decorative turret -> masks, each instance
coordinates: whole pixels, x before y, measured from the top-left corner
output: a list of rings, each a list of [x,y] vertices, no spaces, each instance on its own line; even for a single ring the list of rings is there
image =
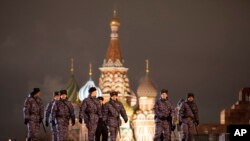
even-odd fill
[[[101,90],[97,87],[91,77],[92,77],[92,66],[93,65],[89,64],[89,79],[84,86],[80,89],[79,93],[79,97],[80,101],[82,101],[89,96],[89,91],[88,93],[89,88],[94,87],[96,87],[97,91],[97,97],[100,96],[102,96]]]
[[[70,68],[71,76],[67,86],[68,97],[69,101],[71,101],[73,103],[78,104],[80,102],[79,99],[78,95],[79,89],[79,87],[75,79],[74,74],[74,61],[72,57],[71,62],[71,70]]]
[[[120,24],[116,11],[114,9],[114,14],[112,19],[110,23],[111,31],[110,41],[102,67],[99,68],[101,72],[101,75],[99,79],[99,85],[102,92],[104,98],[104,102],[107,102],[109,100],[111,91],[115,91],[118,92],[119,99],[123,104],[126,111],[128,115],[129,120],[126,124],[122,122],[121,129],[121,137],[120,141],[123,140],[127,140],[132,141],[134,140],[132,134],[133,134],[131,129],[130,124],[134,111],[132,107],[131,107],[135,102],[136,104],[136,96],[132,95],[132,91],[130,88],[129,84],[129,80],[127,76],[128,68],[123,67],[123,61],[119,44],[118,31]]]

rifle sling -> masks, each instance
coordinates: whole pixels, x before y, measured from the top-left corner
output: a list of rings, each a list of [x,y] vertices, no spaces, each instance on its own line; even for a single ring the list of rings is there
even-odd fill
[[[119,115],[120,113],[117,109],[115,105],[114,106],[112,102],[109,102],[114,109],[118,112]]]
[[[70,116],[72,116],[72,112],[69,106],[63,101],[62,101],[65,106],[66,104],[66,106],[68,109],[70,113]]]
[[[194,116],[194,118],[196,118],[195,115],[195,113],[190,105],[187,103],[192,112]]]

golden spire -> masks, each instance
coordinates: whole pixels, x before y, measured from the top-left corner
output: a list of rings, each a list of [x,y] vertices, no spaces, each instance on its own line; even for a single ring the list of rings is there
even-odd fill
[[[115,8],[113,12],[113,17],[116,18],[117,14],[117,12]]]
[[[110,23],[111,26],[120,26],[120,22],[118,18],[117,17],[117,12],[115,8],[113,12],[113,17]]]
[[[71,69],[70,70],[73,75],[74,69],[74,60],[75,59],[71,58]]]
[[[150,73],[149,72],[149,60],[147,59],[145,60],[146,64],[146,74]]]
[[[92,64],[90,62],[89,67],[89,75],[91,78],[92,74]]]

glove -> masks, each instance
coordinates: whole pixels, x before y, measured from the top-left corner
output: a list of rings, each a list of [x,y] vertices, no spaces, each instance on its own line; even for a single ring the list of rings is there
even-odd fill
[[[43,119],[41,117],[39,120],[39,123],[42,123]]]
[[[174,131],[176,127],[177,126],[173,125],[171,127],[171,131]]]
[[[180,120],[179,123],[180,127],[182,124],[182,122]]]
[[[123,120],[125,121],[126,124],[128,121],[128,119]]]
[[[25,125],[27,125],[29,121],[29,119],[25,119],[24,122]]]
[[[72,126],[76,125],[75,124],[75,119],[72,119]]]
[[[200,125],[199,124],[199,120],[196,120],[195,123],[196,126]]]
[[[79,123],[82,124],[82,118],[79,118]]]
[[[56,124],[54,120],[51,121],[52,126],[55,126]]]
[[[49,123],[47,119],[45,122],[46,127],[50,126],[49,125]]]

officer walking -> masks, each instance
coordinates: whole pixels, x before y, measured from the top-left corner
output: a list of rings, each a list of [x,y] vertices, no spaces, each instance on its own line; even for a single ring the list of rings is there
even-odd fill
[[[88,98],[84,99],[81,104],[80,108],[79,117],[79,121],[82,125],[82,119],[83,119],[85,124],[86,124],[88,131],[88,140],[90,141],[94,141],[94,139],[98,122],[99,118],[103,117],[102,116],[101,109],[101,105],[97,98],[96,97],[97,94],[96,89],[95,87],[91,87],[89,90],[89,94]]]
[[[72,126],[76,125],[75,124],[75,116],[73,106],[70,101],[67,100],[67,91],[65,90],[61,90],[60,93],[60,98],[62,98],[58,101],[55,101],[52,107],[51,117],[52,119],[52,126],[56,126],[57,132],[57,141],[63,141],[67,140],[68,136],[68,132],[69,120],[71,119]]]
[[[154,141],[158,141],[161,140],[161,134],[163,135],[163,139],[164,141],[168,141],[171,140],[171,129],[173,129],[176,127],[174,126],[172,127],[172,119],[174,115],[175,112],[173,107],[171,103],[169,102],[168,97],[168,90],[164,89],[162,90],[161,91],[161,98],[158,100],[156,102],[154,106],[155,118],[156,127],[155,130]]]
[[[55,91],[53,95],[53,99],[47,104],[45,112],[45,124],[48,128],[49,124],[50,121],[51,123],[51,119],[50,116],[51,118],[51,113],[52,107],[55,101],[61,100],[60,99],[60,93],[57,91]],[[57,132],[56,127],[55,125],[51,125],[52,137],[52,141],[57,141]]]
[[[103,118],[99,118],[97,127],[95,135],[95,141],[106,141],[108,140],[108,131],[106,123],[103,121]],[[98,97],[98,99],[101,104],[101,110],[103,114],[104,111],[104,104],[103,106],[104,98],[102,97]],[[102,135],[102,139],[100,140],[100,139]]]
[[[192,93],[188,93],[187,96],[187,100],[184,102],[183,102],[179,111],[179,116],[181,124],[181,140],[184,141],[193,141],[194,130],[195,126],[197,126],[199,125],[198,108],[195,102],[194,101],[194,94]]]
[[[110,133],[110,140],[112,141],[116,141],[117,135],[119,131],[119,137],[120,135],[120,127],[121,123],[120,114],[126,123],[127,123],[128,119],[126,112],[122,103],[118,101],[118,93],[114,91],[110,93],[110,99],[106,104],[105,102],[104,109],[104,118],[105,124],[106,122]]]
[[[23,111],[24,117],[24,124],[27,125],[28,130],[28,134],[26,140],[27,141],[38,141],[39,132],[40,124],[43,120],[43,117],[44,109],[42,101],[40,97],[40,89],[38,88],[33,88],[33,90],[26,99],[24,103]]]

